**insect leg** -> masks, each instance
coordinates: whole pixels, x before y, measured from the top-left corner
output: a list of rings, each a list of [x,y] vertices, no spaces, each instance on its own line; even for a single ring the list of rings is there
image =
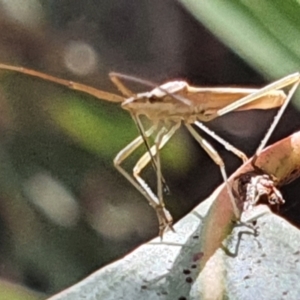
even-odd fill
[[[159,225],[160,231],[160,237],[165,232],[168,227],[172,229],[171,225],[172,223],[172,219],[169,213],[165,208],[165,206],[162,195],[162,184],[160,164],[159,152],[169,140],[180,126],[180,122],[172,127],[166,132],[166,128],[162,128],[158,134],[155,140],[155,145],[151,146],[150,153],[146,152],[138,161],[133,169],[133,175],[136,180],[145,191],[149,192],[149,195],[154,195],[150,188],[144,180],[140,175],[141,172],[150,161],[151,160],[151,156],[156,157],[157,167],[157,189],[158,197],[154,196],[156,200],[160,203],[155,207],[154,207],[157,213],[159,221],[160,221]],[[169,215],[168,219],[161,220],[161,211],[163,211],[164,215],[168,214]]]
[[[122,94],[126,97],[133,97],[136,95],[131,91],[122,83],[121,79],[127,79],[144,83],[146,82],[148,85],[148,81],[140,80],[136,78],[131,76],[125,75],[118,73],[114,73],[112,72],[108,74],[111,80]],[[132,117],[137,127],[140,132],[140,134],[143,139],[147,149],[149,151],[150,148],[149,145],[147,138],[144,133],[145,131],[139,117],[136,116],[132,114]],[[169,189],[164,178],[161,173],[160,177],[164,186],[165,192],[166,190],[169,194]],[[157,172],[157,168],[156,163],[152,156],[151,155],[151,159],[154,170]]]
[[[147,136],[145,135],[145,131],[142,123],[139,117],[135,115],[132,114],[132,118],[134,121],[144,141],[146,147],[151,157],[151,161],[153,168],[157,175],[158,170],[157,163],[152,154],[150,150],[150,147]],[[168,195],[170,192],[169,188],[162,174],[162,172],[159,172],[161,181],[162,181],[161,183],[163,184],[164,190]]]
[[[225,149],[232,152],[237,156],[244,162],[246,162],[248,159],[246,155],[241,151],[235,147],[219,136],[214,132],[207,127],[202,123],[198,121],[197,121],[193,123],[199,128],[205,132],[221,144],[225,147]]]
[[[299,81],[300,79],[300,73],[294,73],[272,83],[260,89],[259,89],[253,93],[246,96],[237,101],[236,101],[217,111],[216,116],[220,116],[226,114],[235,110],[247,104],[259,99],[261,97],[266,95],[270,92],[275,90],[279,90],[289,86],[289,85],[293,85]]]
[[[235,216],[238,220],[240,217],[240,211],[237,206],[235,199],[233,195],[232,190],[228,182],[228,179],[225,168],[225,165],[222,159],[216,150],[189,124],[185,124],[185,125],[189,131],[196,140],[200,145],[207,153],[211,158],[220,168],[221,173],[224,181],[226,185],[227,189],[232,205]]]
[[[118,153],[114,160],[114,164],[117,170],[147,199],[149,203],[156,211],[158,218],[160,228],[159,232],[161,237],[166,228],[171,228],[172,220],[170,213],[163,207],[161,205],[159,200],[146,183],[139,177],[142,184],[137,180],[137,182],[120,164],[135,151],[138,147],[144,143],[142,136],[139,136]],[[152,135],[155,130],[157,126],[152,126],[149,130],[145,131],[145,136],[148,137]],[[145,156],[148,161],[144,165],[144,166],[151,160],[149,152],[145,152],[147,153],[143,155],[143,163],[145,160]],[[155,152],[155,144],[152,148],[152,156]],[[167,143],[163,137],[161,143]],[[140,170],[144,169],[142,167]]]
[[[119,172],[135,187],[138,191],[146,197],[150,204],[150,205],[154,206],[157,205],[156,201],[152,200],[156,197],[151,197],[134,179],[121,165],[121,163],[133,153],[138,147],[144,143],[142,136],[139,136],[135,139],[117,154],[117,155],[114,159],[114,165]],[[157,126],[152,126],[150,129],[145,132],[145,135],[149,136],[155,131],[156,127]]]
[[[259,155],[266,145],[271,135],[276,127],[282,116],[286,108],[295,92],[299,85],[300,81],[299,80],[293,84],[291,89],[289,91],[286,99],[284,103],[278,111],[271,125],[261,143],[256,151],[254,159],[255,159],[255,157]]]
[[[278,111],[265,136],[261,142],[253,158],[251,163],[254,168],[258,170],[260,169],[255,165],[257,158],[265,146],[274,130],[275,129],[285,110],[296,90],[299,85],[300,79],[300,73],[294,73],[276,81],[237,101],[229,105],[224,108],[219,110],[216,115],[220,116],[232,111],[246,104],[257,100],[261,97],[267,95],[270,91],[279,90],[291,86],[287,96],[285,98],[283,103]]]
[[[165,130],[161,130],[157,135],[155,141],[155,159],[157,167],[157,194],[159,201],[162,206],[164,205],[163,198],[162,176],[161,165],[160,154],[159,152],[160,146],[162,142],[163,137],[166,136],[167,131],[164,127]],[[173,134],[172,132],[171,137]]]

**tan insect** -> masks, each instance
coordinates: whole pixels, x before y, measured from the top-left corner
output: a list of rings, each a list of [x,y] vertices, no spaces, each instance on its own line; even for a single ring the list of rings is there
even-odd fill
[[[299,83],[300,74],[296,73],[285,77],[260,89],[234,88],[202,88],[189,86],[185,81],[171,81],[155,88],[150,92],[134,94],[121,82],[122,78],[136,81],[149,85],[149,82],[116,73],[109,73],[110,78],[123,95],[123,97],[96,89],[89,86],[62,79],[29,69],[2,64],[0,64],[0,69],[14,71],[44,79],[91,95],[99,99],[121,103],[122,108],[128,110],[139,129],[140,135],[117,154],[113,163],[120,173],[138,190],[145,196],[149,203],[156,211],[159,223],[159,233],[161,237],[168,227],[172,229],[172,218],[165,206],[163,199],[163,187],[164,181],[161,170],[159,151],[169,140],[180,126],[182,122],[196,140],[220,168],[223,179],[226,184],[236,218],[240,218],[240,212],[236,204],[231,188],[228,183],[224,162],[216,151],[191,125],[191,123],[211,136],[243,160],[247,160],[247,156],[207,128],[202,122],[208,122],[229,112],[236,110],[280,108],[271,126],[256,153],[258,155],[264,147],[296,89]],[[135,151],[142,143],[146,143],[148,150],[138,161],[133,169],[133,177],[120,164]],[[140,175],[141,172],[150,161],[152,161],[157,173],[157,195],[153,192]],[[140,119],[141,114],[145,116],[154,123],[149,129],[145,130]],[[154,145],[150,148],[147,140],[150,136],[154,136]],[[281,89],[291,87],[287,95]]]

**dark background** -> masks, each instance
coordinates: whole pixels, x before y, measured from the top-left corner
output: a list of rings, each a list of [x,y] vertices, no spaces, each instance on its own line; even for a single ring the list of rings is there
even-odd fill
[[[117,153],[139,134],[128,114],[117,104],[101,101],[56,85],[26,76],[0,71],[0,266],[0,274],[2,278],[50,295],[71,285],[103,266],[121,257],[142,243],[156,236],[158,232],[156,216],[145,200],[113,167],[113,160]],[[196,86],[236,86],[259,87],[268,82],[216,38],[176,2],[170,0],[132,1],[96,1],[62,0],[54,1],[28,2],[30,6],[15,7],[0,3],[0,62],[27,67],[96,87],[102,90],[119,93],[109,81],[108,73],[114,71],[132,75],[159,83],[174,79],[183,79]],[[176,221],[208,196],[222,181],[219,169],[189,135],[185,129],[181,129],[162,152],[163,173],[171,190],[171,195],[164,197],[167,205]],[[276,111],[249,111],[232,113],[209,123],[209,127],[249,156],[253,155]],[[270,143],[287,136],[299,129],[299,113],[290,105],[271,139]],[[287,203],[282,209],[295,224],[299,221],[297,207],[289,201],[297,191],[298,180],[282,190]],[[211,141],[225,161],[228,174],[232,173],[242,162],[216,143]],[[141,174],[155,187],[155,173],[149,168]],[[124,166],[129,170],[146,149],[142,149]],[[136,92],[149,89],[129,82],[128,86]]]

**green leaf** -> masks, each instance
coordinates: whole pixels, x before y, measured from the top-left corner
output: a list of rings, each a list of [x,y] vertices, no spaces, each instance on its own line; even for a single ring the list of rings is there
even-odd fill
[[[300,35],[299,19],[300,5],[295,1],[288,0],[286,1],[248,1],[244,0],[226,1],[211,1],[181,0],[180,2],[202,23],[207,27],[222,41],[261,73],[270,78],[277,78],[299,70],[300,58],[299,39]]]
[[[300,61],[300,49],[299,45],[300,35],[300,6],[299,1],[289,0],[284,1],[276,0],[265,0],[261,1],[255,0],[241,0],[227,1],[217,0],[209,1],[187,0],[179,0],[189,11],[192,14],[215,35],[249,64],[270,80],[278,79],[292,73],[299,71]],[[300,105],[298,96],[295,105]]]

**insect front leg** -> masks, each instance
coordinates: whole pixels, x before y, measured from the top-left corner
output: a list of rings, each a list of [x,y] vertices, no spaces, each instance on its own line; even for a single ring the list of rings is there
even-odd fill
[[[131,176],[120,164],[127,158],[140,146],[144,143],[144,138],[141,136],[139,136],[118,153],[114,160],[114,164],[117,170],[147,199],[149,203],[156,211],[158,218],[160,229],[159,233],[161,237],[166,228],[172,228],[172,218],[169,212],[165,209],[164,205],[162,206],[158,197],[154,194],[150,188],[145,182],[139,175],[141,171],[151,160],[153,156],[156,152],[156,144],[151,149],[151,156],[148,151],[143,155],[134,168],[134,177]],[[166,142],[173,135],[177,128],[172,129],[165,135],[169,135],[166,138],[164,135],[158,148],[161,149]],[[156,126],[153,126],[148,130],[143,133],[147,137],[151,136],[156,129]],[[160,170],[156,172],[161,172]]]
[[[142,123],[140,119],[137,115],[132,114],[132,118],[134,121],[144,141],[146,147],[148,151],[151,156],[151,159],[152,165],[156,173],[158,174],[158,170],[157,163],[152,154],[151,154],[149,142],[147,136],[145,135],[145,131]],[[162,172],[159,172],[160,176],[160,184],[163,184],[164,190],[168,193],[169,193],[169,189],[163,176],[162,177]],[[158,140],[159,136],[164,136],[161,134],[157,134],[156,140],[155,144],[157,145],[159,143]],[[156,126],[158,126],[158,123],[156,123]],[[158,152],[159,151],[155,152],[158,153]]]
[[[156,211],[158,217],[159,223],[159,235],[162,236],[165,231],[169,228],[173,230],[172,225],[172,218],[169,212],[166,210],[162,194],[162,175],[161,171],[160,164],[159,150],[163,148],[179,127],[181,123],[179,123],[171,127],[171,129],[166,132],[166,128],[162,128],[157,135],[155,140],[155,144],[150,149],[150,151],[145,153],[139,160],[136,164],[133,170],[133,175],[136,180],[145,191],[150,195],[157,201],[158,201],[158,205],[154,206],[152,205]],[[155,196],[151,189],[145,181],[140,175],[141,172],[151,160],[153,156],[155,159],[157,170],[157,192],[158,196]]]
[[[150,206],[155,206],[158,204],[158,200],[156,200],[154,195],[149,196],[149,193],[144,190],[134,179],[121,165],[122,162],[126,159],[139,147],[144,143],[144,140],[142,136],[139,136],[135,139],[117,154],[117,155],[114,159],[114,166],[138,191],[146,197],[149,202]],[[149,137],[156,130],[156,126],[152,126],[150,129],[145,132],[145,135]]]

